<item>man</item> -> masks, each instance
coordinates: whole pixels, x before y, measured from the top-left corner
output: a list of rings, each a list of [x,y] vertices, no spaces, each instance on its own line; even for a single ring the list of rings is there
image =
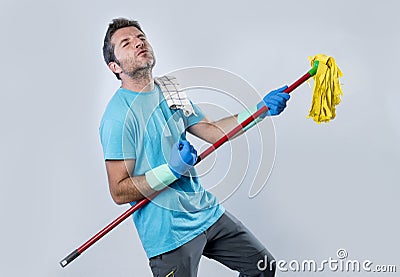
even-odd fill
[[[108,104],[100,125],[100,133],[110,190],[113,200],[118,204],[131,203],[131,205],[157,191],[164,189],[158,196],[133,215],[135,224],[154,276],[196,276],[201,255],[216,260],[230,268],[239,272],[241,276],[274,276],[275,268],[268,266],[262,272],[256,265],[261,260],[273,261],[273,257],[245,226],[221,206],[215,196],[205,190],[202,186],[193,167],[197,159],[197,152],[186,139],[186,131],[210,143],[214,143],[225,133],[249,116],[247,111],[211,123],[196,105],[190,102],[189,115],[182,109],[173,109],[168,105],[160,86],[154,80],[152,70],[155,64],[155,57],[151,46],[137,21],[119,18],[110,23],[104,39],[103,53],[106,64],[121,82],[121,86],[116,92]],[[289,95],[282,92],[285,87],[268,94],[258,106],[267,105],[270,111],[263,116],[280,114],[286,106]]]

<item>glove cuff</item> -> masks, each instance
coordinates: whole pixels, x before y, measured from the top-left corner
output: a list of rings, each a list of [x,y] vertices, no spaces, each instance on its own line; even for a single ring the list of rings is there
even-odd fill
[[[147,181],[152,189],[156,191],[162,190],[164,188],[178,179],[168,166],[168,164],[163,164],[146,172],[145,175]]]
[[[238,123],[240,124],[253,114],[258,110],[258,105],[256,106],[245,110],[239,113],[237,119]],[[258,123],[263,120],[264,117],[260,116],[243,128],[243,131],[246,131]]]

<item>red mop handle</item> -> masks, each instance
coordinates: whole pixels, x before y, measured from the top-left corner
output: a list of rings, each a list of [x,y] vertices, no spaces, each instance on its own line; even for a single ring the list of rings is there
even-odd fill
[[[78,248],[72,252],[60,262],[60,266],[64,267],[74,260],[87,249],[95,243],[101,238],[113,229],[137,210],[145,205],[152,199],[158,195],[162,190],[155,193],[148,198],[145,198],[139,201],[133,206],[126,211],[82,245]],[[206,157],[214,151],[231,138],[237,134],[245,127],[252,122],[261,115],[268,111],[267,105],[262,107],[250,116],[239,125],[234,128],[212,145],[199,155],[198,159],[196,162],[196,164]],[[313,75],[308,72],[305,74],[286,89],[285,88],[284,92],[289,93],[295,89],[300,85],[310,78]]]
[[[268,107],[265,105],[258,110],[253,114],[250,116],[240,124],[234,128],[229,132],[222,137],[216,142],[205,150],[205,151],[201,153],[197,160],[196,164],[213,152],[213,151],[219,147],[231,138],[261,115],[268,111]],[[312,75],[308,72],[305,74],[300,78],[284,90],[284,92],[289,93],[291,92],[303,83],[309,79]]]
[[[123,221],[131,215],[137,210],[145,205],[150,201],[148,198],[144,198],[136,203],[135,205],[131,207],[112,222],[105,227],[95,235],[63,259],[60,263],[61,266],[64,267],[74,260],[88,248],[108,233]],[[151,195],[151,199],[158,195],[162,191],[159,191]]]

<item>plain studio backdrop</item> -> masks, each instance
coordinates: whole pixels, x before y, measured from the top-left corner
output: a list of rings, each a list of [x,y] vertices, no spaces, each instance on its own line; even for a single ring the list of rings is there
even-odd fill
[[[276,138],[268,122],[260,125],[259,131],[249,130],[246,147],[236,142],[223,147],[216,157],[215,168],[204,177],[209,188],[216,179],[220,188],[234,179],[242,183],[231,196],[224,198],[223,205],[244,222],[279,260],[292,261],[337,259],[337,250],[346,249],[349,259],[362,261],[369,260],[375,265],[396,265],[399,272],[399,170],[400,158],[399,93],[398,89],[400,56],[398,1],[324,1],[318,0],[294,1],[75,1],[2,1],[0,5],[1,60],[0,79],[0,120],[1,124],[0,163],[1,191],[0,195],[1,233],[0,276],[151,276],[148,262],[131,219],[127,220],[63,270],[58,262],[129,207],[115,205],[110,198],[98,132],[99,123],[106,104],[120,84],[104,63],[101,50],[105,31],[112,18],[123,16],[139,20],[153,47],[157,58],[155,75],[160,75],[186,67],[203,66],[218,68],[239,76],[262,95],[272,89],[293,81],[309,69],[308,56],[323,53],[334,57],[345,75],[341,80],[344,95],[337,109],[337,118],[330,123],[318,125],[306,117],[311,101],[312,90],[305,84],[294,92],[285,112],[274,120]],[[277,148],[273,168],[266,185],[256,197],[248,198],[248,192],[253,182],[261,182],[254,164],[250,162],[247,175],[243,177],[241,156],[228,154],[240,152],[247,159],[261,152],[268,159],[271,142]],[[237,276],[235,272],[203,257],[198,276]],[[210,93],[196,94],[196,101],[211,104],[215,101]],[[326,269],[317,276],[349,276],[346,272],[334,272]],[[310,276],[289,269],[278,276]],[[204,107],[212,118],[216,118],[221,110]],[[229,161],[229,174],[221,174],[225,159]],[[272,166],[261,167],[257,171],[268,174]],[[368,276],[382,275],[370,272]]]

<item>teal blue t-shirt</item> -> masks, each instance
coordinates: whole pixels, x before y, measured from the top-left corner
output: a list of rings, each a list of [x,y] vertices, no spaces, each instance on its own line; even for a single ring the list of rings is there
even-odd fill
[[[151,169],[168,162],[172,145],[180,139],[186,139],[186,128],[199,122],[204,116],[201,110],[192,102],[195,113],[186,118],[182,110],[172,110],[168,106],[159,87],[155,84],[155,90],[148,92],[136,92],[121,88],[117,90],[109,102],[102,118],[99,131],[105,160],[115,160],[136,159],[133,176],[143,175]],[[224,209],[219,203],[216,197],[203,188],[193,167],[187,175],[170,184],[168,189],[164,191],[144,207],[133,213],[133,219],[143,246],[148,258],[173,250],[194,238],[215,223],[223,213]]]

